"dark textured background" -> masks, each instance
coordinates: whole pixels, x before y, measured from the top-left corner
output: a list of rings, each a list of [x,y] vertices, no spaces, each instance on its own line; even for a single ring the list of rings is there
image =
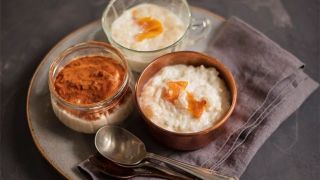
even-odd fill
[[[74,30],[90,22],[99,18],[107,3],[105,0],[16,0],[1,1],[1,54],[0,69],[1,86],[0,153],[0,179],[58,179],[62,178],[44,159],[34,145],[28,128],[25,109],[27,90],[30,80],[37,66],[48,51],[62,38]],[[205,8],[226,17],[234,15],[239,17],[261,31],[302,60],[306,64],[305,71],[312,77],[320,83],[320,0],[198,0],[189,0],[190,4]],[[243,176],[243,180],[269,179],[278,180],[320,180],[320,88],[303,104],[304,105],[284,123],[280,127],[262,147],[256,155]]]

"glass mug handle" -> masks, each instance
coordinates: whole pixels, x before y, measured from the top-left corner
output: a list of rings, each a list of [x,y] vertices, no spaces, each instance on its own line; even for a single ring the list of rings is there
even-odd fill
[[[191,19],[191,23],[189,31],[189,42],[188,44],[189,46],[194,44],[198,42],[202,39],[204,39],[207,35],[210,29],[210,25],[211,23],[209,19],[204,17],[199,17],[201,18],[193,18]]]

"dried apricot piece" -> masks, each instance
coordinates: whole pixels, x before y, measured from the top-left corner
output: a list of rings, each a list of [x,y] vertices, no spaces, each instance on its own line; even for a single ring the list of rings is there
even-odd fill
[[[164,88],[162,93],[162,97],[168,101],[172,103],[174,103],[175,100],[178,99],[179,96],[182,91],[187,87],[188,83],[187,81],[171,81],[167,82],[167,88]]]
[[[160,21],[151,17],[143,17],[135,20],[136,22],[142,30],[142,32],[136,35],[135,38],[138,41],[143,41],[144,39],[148,39],[153,38],[157,36],[163,32],[163,28],[162,25]]]
[[[207,103],[207,101],[203,99],[202,99],[198,101],[194,98],[193,94],[192,94],[188,92],[187,94],[188,106],[189,113],[190,111],[193,116],[193,117],[198,118],[200,118],[202,114],[206,107]]]

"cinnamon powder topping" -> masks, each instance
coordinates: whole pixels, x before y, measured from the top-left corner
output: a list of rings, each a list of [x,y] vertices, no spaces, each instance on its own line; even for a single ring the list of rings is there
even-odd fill
[[[60,71],[55,80],[54,85],[56,92],[65,100],[71,103],[76,104],[89,104],[96,103],[109,98],[115,94],[122,84],[124,80],[125,76],[125,69],[118,63],[113,59],[108,57],[100,56],[88,56],[86,57],[81,57],[73,61],[68,64]]]

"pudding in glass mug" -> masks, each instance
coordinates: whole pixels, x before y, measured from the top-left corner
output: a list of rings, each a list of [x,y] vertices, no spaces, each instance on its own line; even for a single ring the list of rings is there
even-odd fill
[[[186,0],[132,0],[111,0],[102,16],[102,26],[110,43],[121,51],[128,61],[129,65],[133,71],[140,72],[154,59],[162,55],[170,52],[184,50],[185,48],[192,39],[188,32],[192,31],[192,22],[190,9]],[[204,25],[200,28],[206,29],[208,24],[208,20],[201,20],[206,22],[196,24]],[[200,31],[203,33],[206,31]],[[198,39],[201,36],[197,36]]]

